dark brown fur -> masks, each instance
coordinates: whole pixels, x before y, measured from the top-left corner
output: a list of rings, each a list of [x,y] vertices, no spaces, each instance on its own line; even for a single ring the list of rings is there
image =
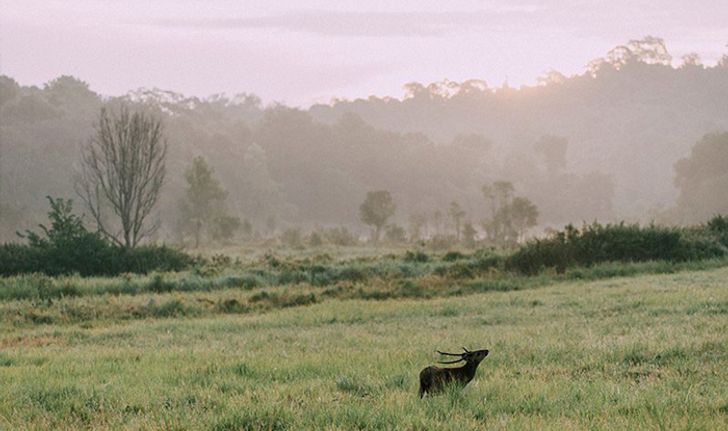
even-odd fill
[[[489,350],[468,351],[464,348],[465,352],[461,354],[443,353],[451,356],[458,356],[462,359],[442,363],[452,363],[466,361],[464,366],[456,368],[444,368],[433,366],[426,367],[420,373],[420,381],[419,396],[423,397],[425,393],[433,393],[440,392],[452,382],[462,387],[466,386],[474,377],[478,366],[483,359],[489,354]]]

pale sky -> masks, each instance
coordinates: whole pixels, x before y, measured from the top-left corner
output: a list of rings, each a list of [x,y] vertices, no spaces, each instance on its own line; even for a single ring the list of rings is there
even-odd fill
[[[335,97],[403,96],[402,84],[412,81],[427,82],[443,80],[485,79],[490,86],[532,84],[546,71],[552,68],[568,75],[583,72],[585,64],[619,44],[648,35],[663,37],[676,62],[687,52],[696,52],[710,65],[728,51],[728,0],[604,1],[576,0],[461,0],[442,1],[402,0],[375,1],[199,0],[0,0],[0,73],[11,76],[23,85],[40,85],[61,74],[73,75],[89,83],[92,89],[105,95],[120,95],[139,87],[167,89],[201,97],[216,93],[255,93],[267,103],[275,101],[303,107]]]

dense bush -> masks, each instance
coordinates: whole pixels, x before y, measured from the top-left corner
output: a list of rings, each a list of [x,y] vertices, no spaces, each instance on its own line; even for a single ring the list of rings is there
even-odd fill
[[[94,246],[82,243],[76,248],[48,247],[43,248],[30,245],[12,244],[14,243],[0,245],[0,276],[34,273],[42,273],[47,275],[78,274],[84,276],[109,276],[127,273],[148,273],[154,271],[179,271],[189,267],[195,261],[189,255],[166,246],[151,245],[128,249],[103,242]]]
[[[507,259],[507,267],[528,274],[534,274],[545,268],[554,268],[562,274],[568,266],[589,266],[603,262],[638,262],[656,260],[679,262],[704,259],[723,256],[726,252],[725,244],[707,225],[688,229],[663,227],[652,225],[643,228],[636,224],[628,225],[623,223],[603,225],[596,223],[578,229],[570,225],[563,230],[546,239],[533,240],[524,245]]]
[[[20,236],[27,239],[28,244],[0,244],[0,275],[6,276],[27,273],[43,273],[51,276],[56,275],[77,273],[83,276],[100,275],[115,275],[123,273],[147,273],[151,271],[179,271],[191,265],[193,260],[190,256],[165,246],[150,245],[129,249],[112,244],[97,233],[88,231],[84,226],[81,219],[72,212],[72,204],[70,200],[56,199],[49,198],[51,209],[49,215],[51,227],[40,226],[42,233],[27,231]]]
[[[720,215],[714,217],[709,221],[705,227],[709,233],[711,235],[724,246],[728,247],[728,217]]]

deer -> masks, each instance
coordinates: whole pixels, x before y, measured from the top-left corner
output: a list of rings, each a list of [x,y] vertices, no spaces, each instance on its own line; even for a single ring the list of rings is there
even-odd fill
[[[437,353],[444,356],[452,356],[460,358],[450,361],[439,361],[440,364],[452,364],[464,361],[465,365],[455,368],[444,368],[433,366],[428,366],[421,371],[419,376],[420,380],[419,397],[422,398],[426,392],[432,394],[442,391],[448,385],[452,383],[456,384],[461,387],[465,387],[474,377],[477,369],[482,360],[488,356],[489,350],[485,349],[483,350],[469,351],[463,346],[464,353],[450,353],[437,350]]]

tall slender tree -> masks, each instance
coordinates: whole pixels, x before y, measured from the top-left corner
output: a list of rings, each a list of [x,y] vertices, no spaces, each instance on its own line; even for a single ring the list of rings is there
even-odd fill
[[[202,236],[205,231],[213,238],[221,239],[225,236],[229,236],[240,227],[240,219],[225,214],[224,208],[227,192],[223,189],[218,180],[214,178],[214,171],[207,163],[203,157],[197,156],[185,172],[185,177],[187,184],[187,189],[183,198],[180,202],[180,211],[179,228],[185,233],[191,233],[194,239],[194,245],[198,248],[202,240]]]
[[[452,201],[448,210],[448,213],[452,219],[455,227],[456,237],[457,241],[459,242],[461,238],[461,226],[462,220],[465,215],[465,211],[461,207],[458,202]]]

